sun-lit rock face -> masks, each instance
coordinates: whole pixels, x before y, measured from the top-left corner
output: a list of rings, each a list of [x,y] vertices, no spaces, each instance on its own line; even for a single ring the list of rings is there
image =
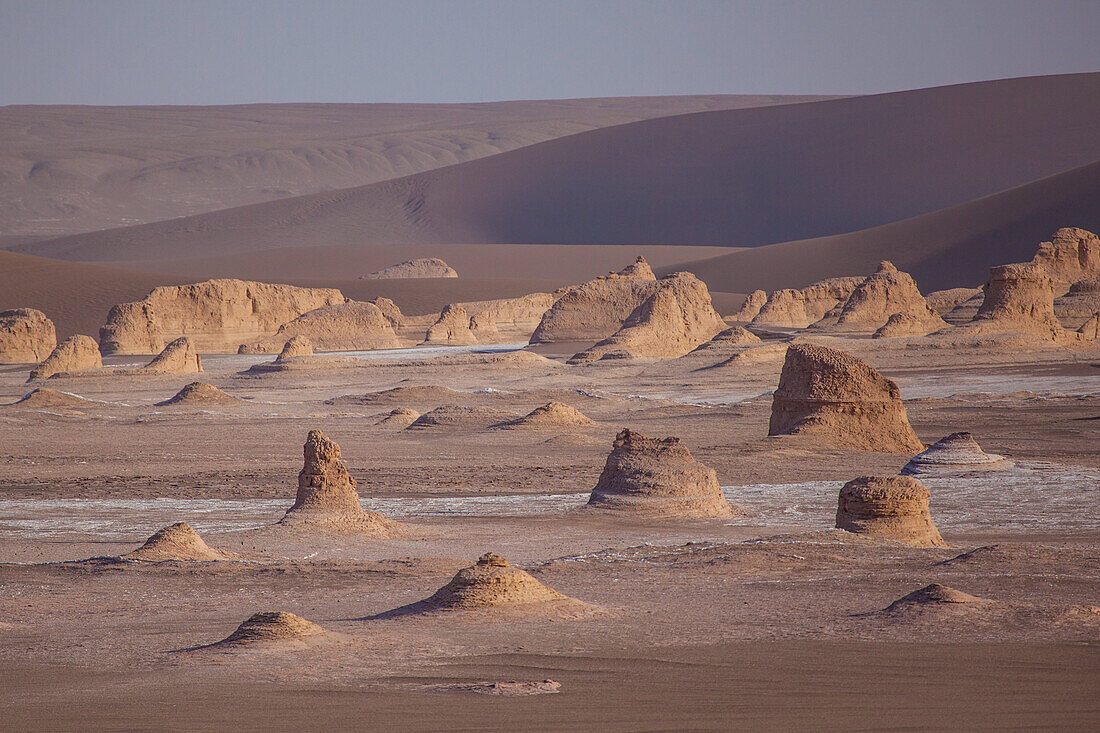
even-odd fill
[[[883,260],[874,274],[864,279],[844,302],[833,326],[839,330],[872,331],[883,326],[892,315],[901,314],[908,320],[922,324],[919,330],[929,333],[946,327],[946,323],[931,309],[910,275],[900,271],[890,262]]]
[[[851,294],[865,278],[859,277],[839,277],[826,279],[801,289],[786,289],[774,291],[751,322],[754,326],[767,326],[787,328],[805,328],[818,321],[830,311],[846,301]]]
[[[154,374],[183,373],[197,373],[203,371],[200,357],[190,340],[186,337],[181,337],[169,343],[156,357],[139,370],[143,373]]]
[[[836,527],[847,531],[924,547],[946,545],[932,521],[929,512],[930,496],[928,490],[917,480],[908,476],[889,476],[885,477],[865,476],[850,481],[839,491]]]
[[[1054,314],[1054,293],[1051,279],[1042,267],[1029,263],[1004,265],[992,268],[990,278],[984,289],[984,300],[969,328],[982,333],[1018,333],[1033,334],[1055,339],[1063,335],[1064,330]]]
[[[102,358],[98,345],[91,337],[83,335],[76,335],[59,344],[40,365],[31,371],[28,381],[39,379],[44,379],[60,374],[93,370],[102,368]]]
[[[55,324],[40,311],[28,308],[17,309],[0,311],[0,364],[29,364],[43,362],[57,345]]]
[[[424,345],[472,345],[478,343],[478,339],[471,329],[470,317],[465,308],[457,304],[449,304],[443,309],[438,319],[428,330],[423,341]]]
[[[306,338],[318,351],[351,351],[396,348],[402,345],[394,330],[390,320],[378,306],[368,302],[349,301],[344,303],[314,309],[280,326],[274,334],[251,344],[241,344],[237,353],[277,353],[294,337]]]
[[[838,445],[863,450],[911,454],[924,448],[911,427],[896,384],[859,359],[845,352],[826,347],[806,344],[796,344],[788,347],[778,387],[773,396],[769,435],[799,434],[815,436],[824,445]]]
[[[1043,270],[1052,281],[1052,285],[1057,295],[1066,292],[1073,283],[1091,279],[1100,278],[1100,239],[1092,232],[1078,228],[1061,228],[1055,232],[1050,241],[1040,243],[1038,251],[1030,262]]]
[[[180,522],[163,528],[155,533],[139,548],[123,556],[127,559],[153,562],[176,561],[211,561],[232,559],[235,555],[211,548],[188,523]]]

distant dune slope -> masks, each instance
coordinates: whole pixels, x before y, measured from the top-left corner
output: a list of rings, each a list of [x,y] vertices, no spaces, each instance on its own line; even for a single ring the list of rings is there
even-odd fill
[[[1100,231],[1100,161],[1065,173],[955,207],[852,233],[738,250],[726,255],[659,268],[659,274],[684,269],[698,273],[711,289],[741,292],[803,286],[826,277],[870,273],[881,259],[888,259],[913,276],[923,292],[952,287],[977,286],[987,281],[991,265],[1031,260],[1040,241],[1048,240],[1058,227],[1071,226]]]
[[[24,245],[19,250],[87,261],[158,259],[313,245],[475,242],[502,243],[760,245],[857,231],[957,205],[1100,160],[1100,73],[1005,80],[804,104],[688,114],[603,128],[392,181],[146,225]]]
[[[671,114],[799,102],[822,97],[743,95],[711,95],[504,102],[479,104],[270,104],[212,107],[0,106],[0,237],[19,235],[60,235],[135,224],[385,180],[474,159],[585,130]]]

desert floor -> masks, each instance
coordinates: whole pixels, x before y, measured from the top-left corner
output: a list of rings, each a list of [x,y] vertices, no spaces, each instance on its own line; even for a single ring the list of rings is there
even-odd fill
[[[271,357],[204,355],[204,375],[67,377],[46,385],[90,400],[70,407],[0,408],[0,728],[213,729],[231,725],[275,731],[324,726],[409,730],[838,728],[1098,728],[1100,719],[1100,364],[1095,353],[992,354],[912,351],[822,337],[867,359],[899,383],[913,427],[926,444],[957,430],[970,430],[985,450],[1013,458],[1011,470],[928,478],[934,520],[951,548],[918,549],[832,530],[839,487],[857,475],[897,473],[910,456],[847,451],[802,439],[765,437],[781,358],[733,371],[685,359],[567,367],[559,354],[459,348],[369,353],[337,367],[251,374],[246,369]],[[717,475],[730,501],[753,512],[739,519],[650,522],[621,520],[582,509],[617,432],[625,426],[656,438],[676,434]],[[293,501],[305,434],[315,427],[338,442],[366,506],[405,524],[406,534],[385,540],[297,533],[272,526]],[[429,596],[457,571],[492,549],[547,585],[600,608],[577,616],[472,611],[380,619],[371,616]],[[225,637],[253,612],[290,610],[334,632],[309,642],[236,651],[194,649]],[[211,546],[243,553],[245,561],[144,563],[94,560],[131,551],[157,529],[187,520]],[[591,429],[506,431],[492,426],[554,399],[572,404],[597,422]],[[997,602],[982,608],[884,612],[893,601],[933,581]],[[375,424],[396,406],[424,412],[445,403],[474,407],[467,422],[445,428],[414,430]],[[197,376],[242,400],[226,406],[155,406]],[[514,697],[473,694],[468,687],[484,682],[533,682],[560,681],[560,693]],[[29,391],[25,367],[0,367],[0,404],[13,403]],[[414,384],[455,389],[418,398],[362,396]],[[107,365],[141,364],[143,357],[112,357]]]

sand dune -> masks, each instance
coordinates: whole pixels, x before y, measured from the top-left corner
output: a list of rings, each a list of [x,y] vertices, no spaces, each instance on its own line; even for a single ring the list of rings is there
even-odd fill
[[[399,179],[135,227],[19,245],[16,250],[85,261],[159,259],[307,245],[484,242],[490,243],[759,245],[852,232],[943,209],[1048,177],[1100,160],[1100,141],[1091,122],[1100,114],[1100,73],[996,81],[802,104],[687,114],[602,128]]]

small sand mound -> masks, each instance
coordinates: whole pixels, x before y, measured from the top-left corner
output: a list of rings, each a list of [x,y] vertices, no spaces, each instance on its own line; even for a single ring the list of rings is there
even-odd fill
[[[202,372],[201,358],[196,352],[190,340],[186,337],[181,337],[169,343],[156,357],[138,371],[147,374],[191,373]]]
[[[623,430],[617,436],[602,473],[589,499],[588,507],[656,517],[724,517],[743,516],[744,512],[732,507],[722,492],[714,470],[696,461],[677,438],[651,439],[629,430]]]
[[[422,415],[409,425],[409,430],[464,427],[469,428],[486,428],[493,425],[514,420],[517,416],[513,413],[486,407],[445,405],[434,409]]]
[[[390,536],[399,531],[400,525],[378,513],[365,510],[361,507],[355,481],[341,459],[340,446],[318,430],[311,430],[303,447],[304,464],[298,478],[298,489],[295,502],[279,523],[284,526],[316,528],[375,536]]]
[[[401,429],[406,428],[422,415],[420,412],[407,408],[402,407],[392,410],[374,424],[378,426],[395,427]]]
[[[0,364],[38,363],[44,360],[57,345],[54,323],[40,311],[28,308],[16,309],[0,311]]]
[[[18,401],[6,406],[18,406],[29,409],[50,408],[62,408],[86,406],[93,402],[77,395],[48,388],[37,388],[26,395]]]
[[[239,402],[240,400],[207,383],[201,382],[194,382],[185,386],[170,399],[155,404],[159,406],[184,405],[206,405],[227,404]]]
[[[739,348],[725,360],[704,369],[745,368],[763,365],[777,365],[783,361],[787,352],[788,345],[784,343],[763,343],[759,344],[752,344]]]
[[[43,362],[30,372],[28,382],[38,379],[45,379],[60,374],[98,369],[102,368],[102,360],[98,345],[95,340],[88,336],[82,335],[75,335],[58,345]]]
[[[908,610],[917,607],[957,604],[966,604],[979,605],[993,603],[990,600],[974,596],[938,583],[933,583],[910,593],[895,601],[884,612],[891,613]]]
[[[835,528],[859,534],[864,534],[920,547],[942,547],[947,546],[932,521],[929,512],[930,494],[923,484],[908,476],[883,477],[865,476],[847,482],[839,493]]]
[[[126,559],[153,562],[176,561],[211,561],[231,559],[235,555],[217,550],[208,546],[189,524],[180,522],[163,528],[151,536],[140,548],[121,557]]]
[[[381,614],[380,618],[393,617],[411,614],[453,611],[478,611],[512,609],[554,615],[564,612],[579,615],[585,611],[594,611],[594,607],[565,595],[544,585],[529,574],[509,564],[507,560],[498,554],[490,552],[484,555],[472,566],[459,571],[451,580],[428,599]]]
[[[424,345],[471,345],[479,343],[477,337],[470,329],[470,316],[463,306],[456,304],[449,304],[443,309],[438,319],[428,330],[422,343]]]
[[[314,355],[314,347],[309,338],[301,335],[295,335],[288,340],[275,360],[280,362],[289,359],[302,356],[310,356]]]
[[[398,279],[421,278],[458,278],[458,273],[442,259],[436,258],[413,258],[360,277],[360,279]]]
[[[594,422],[575,407],[559,402],[554,401],[535,409],[524,417],[501,424],[499,427],[506,429],[548,429],[581,428],[593,426]]]
[[[834,444],[863,450],[911,454],[924,449],[909,423],[897,386],[861,360],[845,352],[821,346],[796,344],[788,348],[778,387],[774,394],[768,435],[797,434],[812,434],[825,444]]]
[[[212,646],[233,646],[260,643],[273,643],[295,641],[318,636],[327,632],[322,627],[295,614],[283,611],[257,612],[244,622],[228,637]]]
[[[346,395],[326,400],[326,404],[350,403],[355,404],[384,406],[394,405],[456,402],[463,394],[449,388],[435,385],[417,385],[397,387],[379,392],[360,395]]]
[[[963,471],[1004,469],[1014,465],[1002,455],[985,453],[969,432],[957,432],[943,438],[924,451],[913,457],[901,471],[901,475],[919,475],[953,473]]]
[[[689,355],[720,355],[727,354],[738,347],[754,345],[762,343],[759,337],[741,326],[733,326],[722,331],[706,342],[695,348]]]

